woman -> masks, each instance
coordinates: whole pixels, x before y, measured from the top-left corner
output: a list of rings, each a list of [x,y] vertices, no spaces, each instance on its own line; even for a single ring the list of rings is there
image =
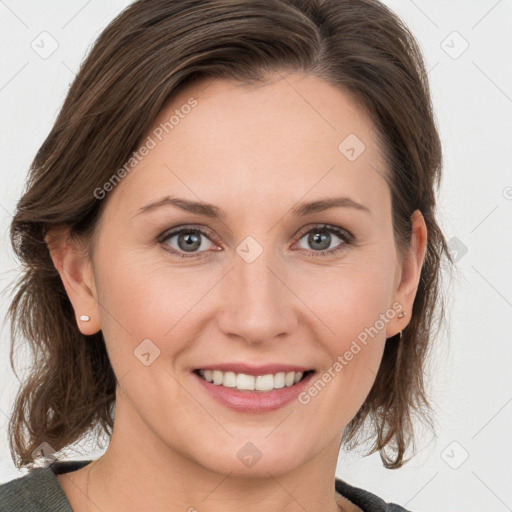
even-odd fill
[[[340,445],[354,447],[367,437],[387,468],[401,468],[413,439],[413,416],[431,422],[422,369],[443,306],[438,295],[441,262],[450,256],[435,217],[435,189],[440,180],[441,154],[424,66],[415,40],[392,12],[376,1],[263,0],[249,1],[141,0],[133,3],[103,31],[74,81],[56,123],[33,162],[27,188],[12,223],[12,244],[26,268],[9,310],[15,342],[23,334],[35,352],[33,371],[18,394],[10,424],[11,447],[16,466],[32,468],[29,474],[0,486],[0,510],[163,510],[373,511],[406,510],[334,477]],[[96,460],[65,461],[58,454],[97,427],[111,436],[105,454]],[[42,454],[44,467],[34,468]]]

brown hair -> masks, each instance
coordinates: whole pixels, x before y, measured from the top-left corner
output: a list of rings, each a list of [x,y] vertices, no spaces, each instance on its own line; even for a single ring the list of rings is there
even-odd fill
[[[11,367],[17,340],[26,339],[34,356],[31,368],[17,395],[9,425],[11,454],[18,467],[32,465],[34,450],[45,441],[58,452],[76,442],[99,426],[108,436],[112,434],[116,379],[109,361],[101,331],[91,336],[82,335],[76,324],[74,312],[48,250],[44,235],[51,226],[69,226],[71,237],[86,241],[92,255],[92,236],[105,203],[94,195],[129,158],[165,104],[181,89],[199,78],[224,77],[243,84],[262,83],[269,72],[301,71],[328,81],[347,93],[369,114],[377,129],[390,172],[386,178],[391,189],[394,236],[401,256],[410,242],[412,211],[421,210],[428,228],[428,245],[412,316],[399,341],[397,336],[387,342],[377,378],[364,404],[345,430],[344,444],[354,446],[365,426],[371,425],[374,442],[369,454],[378,451],[386,468],[399,468],[413,436],[413,412],[431,425],[431,409],[424,385],[424,366],[435,328],[444,310],[440,287],[440,274],[443,254],[451,261],[445,240],[435,218],[435,187],[440,186],[441,148],[435,125],[427,79],[421,53],[412,35],[394,13],[375,0],[139,0],[130,5],[103,31],[80,68],[53,127],[31,164],[26,190],[18,204],[11,228],[11,242],[24,267],[7,314],[11,320]]]

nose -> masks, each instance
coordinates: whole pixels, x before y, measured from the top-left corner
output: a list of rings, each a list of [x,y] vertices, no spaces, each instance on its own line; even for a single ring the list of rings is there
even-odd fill
[[[218,325],[221,331],[228,337],[241,339],[250,344],[259,344],[268,343],[292,333],[295,329],[297,318],[295,307],[298,299],[287,283],[286,273],[282,265],[278,264],[269,250],[265,250],[256,260],[249,263],[239,256],[235,255],[233,267],[223,281],[221,309],[218,319]]]

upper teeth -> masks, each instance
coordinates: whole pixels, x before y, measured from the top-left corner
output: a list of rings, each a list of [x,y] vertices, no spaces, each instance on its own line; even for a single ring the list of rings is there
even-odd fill
[[[221,385],[234,388],[235,387],[240,390],[246,390],[269,391],[291,386],[299,382],[303,376],[303,372],[281,372],[274,374],[269,374],[257,376],[248,375],[243,373],[225,372],[217,370],[199,370],[199,374],[207,381],[217,385]]]

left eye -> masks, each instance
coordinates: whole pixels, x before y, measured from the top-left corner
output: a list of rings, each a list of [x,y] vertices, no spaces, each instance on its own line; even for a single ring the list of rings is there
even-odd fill
[[[307,237],[307,243],[311,246],[317,245],[318,250],[310,251],[313,256],[333,254],[340,250],[344,249],[346,245],[351,244],[351,237],[348,232],[336,227],[327,225],[319,225],[304,233],[304,234],[299,241]],[[334,233],[335,238],[338,238],[341,242],[333,248],[328,248],[333,240],[332,239],[332,233]]]

